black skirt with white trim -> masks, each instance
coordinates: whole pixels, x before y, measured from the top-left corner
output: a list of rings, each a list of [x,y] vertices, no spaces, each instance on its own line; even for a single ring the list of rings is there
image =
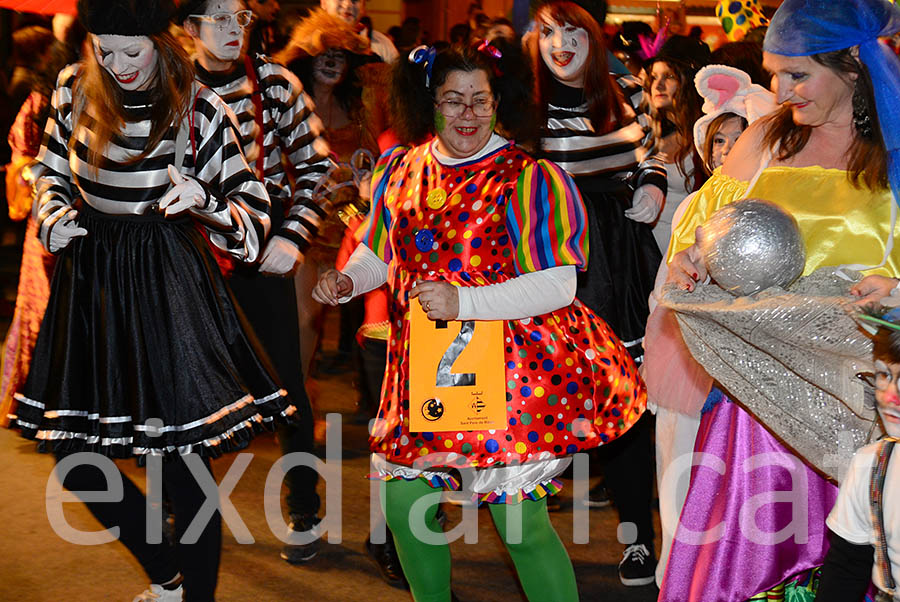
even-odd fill
[[[159,216],[112,216],[83,207],[77,220],[90,234],[76,239],[61,253],[51,283],[50,299],[35,349],[25,389],[16,395],[19,407],[12,423],[25,437],[38,440],[40,451],[62,452],[91,451],[114,457],[196,453],[214,457],[245,446],[257,431],[272,427],[275,420],[294,420],[296,410],[274,376],[269,364],[239,313],[203,236],[188,219],[172,221]]]

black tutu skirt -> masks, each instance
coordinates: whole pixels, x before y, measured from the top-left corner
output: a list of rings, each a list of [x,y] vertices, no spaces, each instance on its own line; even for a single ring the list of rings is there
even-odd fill
[[[266,357],[256,349],[205,240],[189,219],[171,221],[159,216],[111,216],[84,207],[77,221],[89,234],[74,240],[60,255],[51,283],[50,299],[35,347],[32,365],[24,390],[16,395],[19,403],[13,423],[25,437],[40,441],[39,450],[67,453],[87,450],[114,457],[196,453],[214,457],[245,446],[258,430],[272,427],[275,420],[293,420],[296,410],[273,376]]]
[[[606,322],[623,342],[635,359],[640,360],[643,355],[642,341],[649,312],[648,301],[662,257],[649,225],[628,219],[623,212],[631,207],[633,192],[624,182],[598,177],[575,178],[587,210],[589,234],[589,253],[587,270],[579,274],[576,296]]]

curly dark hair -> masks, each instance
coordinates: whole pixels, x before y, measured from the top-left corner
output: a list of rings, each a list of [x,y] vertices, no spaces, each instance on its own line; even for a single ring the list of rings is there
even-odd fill
[[[434,132],[435,92],[446,80],[450,72],[457,71],[471,72],[482,69],[488,76],[492,92],[498,103],[496,113],[498,133],[515,140],[520,144],[529,145],[536,139],[537,131],[533,99],[531,94],[533,77],[528,64],[524,59],[520,47],[498,39],[491,43],[501,52],[501,58],[497,59],[470,46],[444,48],[437,52],[432,69],[430,81],[427,87],[425,68],[402,57],[396,63],[393,70],[390,98],[394,128],[402,144],[420,143]]]

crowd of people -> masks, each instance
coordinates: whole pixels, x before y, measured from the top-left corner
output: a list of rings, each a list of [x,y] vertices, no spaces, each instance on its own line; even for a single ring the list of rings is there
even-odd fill
[[[304,380],[315,367],[322,311],[339,306],[344,356],[359,341],[361,418],[370,419],[371,479],[380,480],[387,540],[365,542],[384,579],[419,601],[452,601],[450,550],[434,490],[461,489],[490,513],[528,600],[578,601],[575,571],[549,516],[574,454],[587,453],[600,481],[584,503],[616,506],[623,552],[617,571],[623,586],[658,585],[660,601],[900,600],[900,506],[890,502],[900,469],[889,462],[900,419],[900,253],[894,249],[900,193],[900,61],[889,39],[900,31],[900,10],[888,0],[785,0],[768,21],[755,1],[720,3],[718,12],[729,41],[716,48],[671,20],[611,28],[603,0],[540,0],[523,32],[507,17],[486,15],[474,1],[467,22],[450,28],[447,41],[433,40],[414,17],[385,33],[374,30],[363,0],[327,0],[287,28],[273,0],[77,0],[78,18],[62,14],[15,32],[20,59],[7,94],[19,111],[10,122],[6,196],[10,219],[26,221],[16,309],[3,346],[0,420],[56,457],[63,482],[139,561],[151,585],[134,600],[209,601],[215,598],[222,534],[218,513],[192,538],[183,538],[205,499],[196,471],[210,473],[210,459],[245,447],[263,430],[274,430],[284,454],[315,451],[313,413]],[[715,287],[698,243],[702,226],[720,208],[750,198],[765,199],[793,217],[806,248],[803,277],[824,270],[846,284],[843,305],[865,310],[879,326],[872,347],[871,426],[848,472],[828,473],[803,453],[805,429],[785,436],[694,349],[671,297]],[[323,544],[316,470],[299,465],[286,474],[290,537],[280,556],[291,565],[313,562]],[[97,503],[107,484],[100,464],[73,464],[79,452],[162,464],[163,490],[144,492],[126,477],[121,501]],[[142,510],[154,500],[166,507],[175,528],[172,540],[147,538]],[[767,493],[785,493],[804,511],[778,509],[785,499],[747,505]],[[692,453],[717,459],[716,470],[691,467]],[[763,455],[780,458],[774,467],[747,469]],[[654,498],[659,500],[662,547],[654,528]]]

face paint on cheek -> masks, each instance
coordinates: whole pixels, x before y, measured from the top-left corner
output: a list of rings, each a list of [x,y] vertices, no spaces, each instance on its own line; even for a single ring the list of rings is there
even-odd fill
[[[493,131],[496,125],[497,120],[497,116],[495,112],[491,118],[490,123],[490,127],[491,131]]]
[[[435,111],[434,118],[434,122],[436,130],[438,133],[442,132],[446,129],[447,125],[445,116],[439,111]]]

